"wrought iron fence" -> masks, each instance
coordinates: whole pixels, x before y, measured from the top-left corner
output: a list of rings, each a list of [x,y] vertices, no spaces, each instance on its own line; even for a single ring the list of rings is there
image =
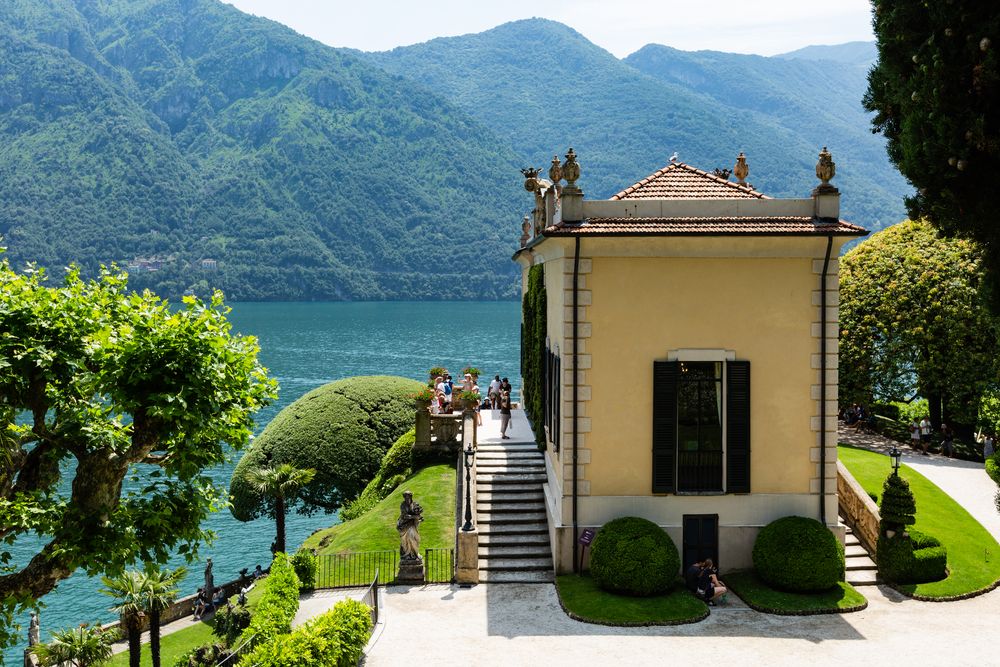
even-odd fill
[[[240,645],[231,653],[227,657],[216,663],[216,667],[231,667],[235,665],[239,662],[239,658],[245,653],[249,652],[253,641],[257,635],[255,634],[242,644]]]
[[[399,552],[395,550],[380,551],[352,552],[340,554],[318,556],[317,571],[317,588],[359,587],[368,585],[374,580],[383,585],[392,582],[398,569]]]
[[[360,601],[369,606],[371,613],[372,626],[373,628],[377,625],[379,616],[379,598],[378,594],[379,574],[378,568],[376,569],[375,576]]]
[[[424,562],[426,583],[451,583],[454,579],[454,548],[436,548],[434,549],[425,549]]]

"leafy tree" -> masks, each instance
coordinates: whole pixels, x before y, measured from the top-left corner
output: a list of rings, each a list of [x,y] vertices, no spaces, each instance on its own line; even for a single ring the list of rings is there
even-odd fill
[[[235,467],[230,485],[231,510],[236,520],[249,521],[262,516],[276,517],[274,498],[261,493],[249,480],[250,472],[288,462],[297,468],[314,468],[317,474],[285,507],[307,515],[322,510],[329,512],[337,510],[346,501],[356,497],[377,472],[383,455],[402,434],[414,427],[413,395],[425,386],[422,382],[394,376],[363,376],[341,379],[310,391],[279,412],[256,439]]]
[[[85,667],[102,664],[112,657],[112,636],[108,633],[103,632],[99,625],[91,626],[85,625],[54,633],[49,644],[39,644],[32,649],[44,666],[60,666],[68,664],[78,667]]]
[[[938,427],[943,420],[966,431],[976,422],[983,393],[996,385],[1000,367],[996,353],[1000,326],[985,304],[981,276],[982,254],[974,242],[942,238],[928,223],[907,221],[882,231],[848,252],[842,259],[840,278],[840,384],[844,401],[906,400],[918,395],[928,399],[931,422]]]
[[[10,644],[13,612],[31,605],[79,567],[88,573],[115,576],[133,561],[165,562],[173,550],[192,555],[206,535],[200,524],[210,510],[226,501],[202,470],[226,460],[226,446],[243,447],[253,430],[252,414],[275,396],[275,384],[258,363],[256,339],[232,336],[220,293],[206,305],[190,297],[177,309],[148,293],[128,293],[125,276],[106,272],[98,279],[84,282],[73,269],[60,284],[48,285],[43,271],[14,272],[4,260],[0,268],[0,447],[12,463],[0,469],[0,561],[10,563],[0,574],[0,645]],[[43,542],[27,563],[11,563],[7,546],[42,536]],[[149,466],[145,484],[123,482],[140,463]]]
[[[872,0],[879,61],[871,71],[864,106],[875,113],[872,126],[887,137],[889,157],[918,191],[906,201],[911,218],[925,218],[946,234],[970,237],[983,244],[993,285],[997,285],[1000,265],[1000,228],[995,223],[994,188],[1000,176],[1000,82],[997,49],[1000,45],[1000,4],[975,0],[954,0],[947,2],[901,2],[897,0]],[[1000,306],[1000,292],[993,291],[994,303]]]
[[[287,463],[283,463],[272,467],[267,467],[251,471],[248,476],[248,480],[257,492],[272,499],[274,506],[274,515],[276,523],[276,535],[273,552],[285,553],[285,519],[287,508],[287,503],[294,500],[299,491],[315,477],[317,471],[313,468],[301,469]]]
[[[127,637],[129,654],[129,667],[140,667],[141,647],[142,619],[146,609],[143,573],[135,570],[128,570],[114,577],[101,577],[105,587],[99,591],[116,599],[112,610],[120,616],[122,627]]]
[[[144,609],[149,614],[150,644],[151,659],[153,667],[160,667],[161,662],[160,649],[160,625],[161,613],[176,600],[178,592],[178,584],[186,574],[186,568],[181,567],[171,572],[162,568],[153,566],[146,569],[142,574],[142,598]]]

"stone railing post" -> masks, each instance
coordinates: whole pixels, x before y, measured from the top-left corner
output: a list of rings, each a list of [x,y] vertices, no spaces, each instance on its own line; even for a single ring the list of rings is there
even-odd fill
[[[467,459],[466,452],[470,447],[474,453],[476,449],[476,414],[471,411],[466,411],[463,416],[464,425],[462,447],[458,453],[458,476],[462,481],[461,492],[458,503],[459,515],[456,522],[456,569],[455,574],[457,583],[467,585],[479,583],[478,549],[478,528],[475,521],[476,515],[476,456],[470,457],[471,468],[466,468]],[[471,530],[464,530],[466,513],[472,518]]]
[[[838,470],[837,485],[839,508],[861,543],[870,553],[874,554],[877,546],[879,533],[880,513],[877,505],[854,478],[844,464],[838,460],[837,465]]]

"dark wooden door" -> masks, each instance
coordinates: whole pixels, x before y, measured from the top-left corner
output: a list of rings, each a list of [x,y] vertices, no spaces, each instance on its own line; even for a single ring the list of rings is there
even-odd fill
[[[713,560],[715,566],[719,568],[718,547],[718,515],[713,514],[709,515],[683,515],[683,545],[682,564],[684,570],[693,563],[709,558]]]

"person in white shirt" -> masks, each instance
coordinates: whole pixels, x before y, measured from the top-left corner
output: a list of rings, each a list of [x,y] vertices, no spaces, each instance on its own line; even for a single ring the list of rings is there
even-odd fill
[[[921,430],[919,422],[914,418],[909,425],[911,444],[914,450],[919,450],[921,443]]]
[[[925,455],[929,455],[928,450],[932,433],[932,428],[931,423],[928,417],[924,417],[920,423],[920,428],[923,453]]]
[[[494,379],[490,384],[488,388],[488,396],[492,409],[497,409],[499,401],[499,396],[501,383],[499,375],[495,375]]]

